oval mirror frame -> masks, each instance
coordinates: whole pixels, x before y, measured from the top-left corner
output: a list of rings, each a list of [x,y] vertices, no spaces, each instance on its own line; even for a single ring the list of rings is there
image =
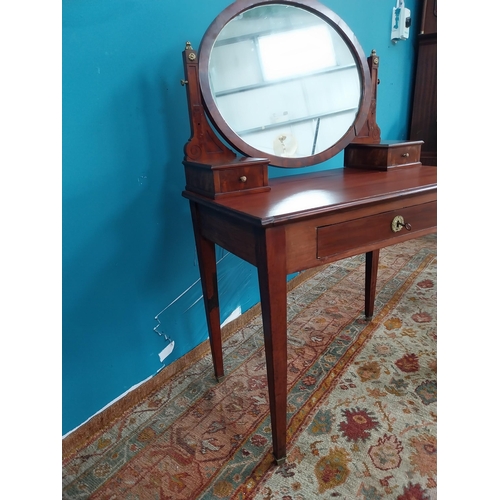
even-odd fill
[[[371,93],[371,79],[367,59],[361,47],[354,34],[340,17],[324,5],[315,0],[237,0],[218,15],[207,30],[202,40],[199,51],[199,76],[201,92],[205,109],[212,124],[227,142],[243,155],[259,158],[268,158],[271,166],[295,168],[314,165],[326,161],[340,152],[353,140],[366,121],[370,107]],[[332,144],[321,151],[307,156],[281,156],[260,150],[248,143],[232,129],[222,115],[212,91],[210,79],[210,60],[213,48],[222,30],[233,20],[242,14],[254,8],[272,5],[278,5],[296,7],[316,16],[336,31],[348,48],[353,58],[357,68],[360,81],[360,97],[356,116],[343,135]]]

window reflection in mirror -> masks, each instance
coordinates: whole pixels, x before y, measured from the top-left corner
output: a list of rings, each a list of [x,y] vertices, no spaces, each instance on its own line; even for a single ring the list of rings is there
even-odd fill
[[[325,24],[261,36],[257,38],[260,58],[264,81],[270,81],[301,76],[322,70],[326,70],[336,66],[335,52],[330,37],[329,30]],[[320,51],[316,50],[320,46]]]
[[[220,113],[229,126],[242,140],[263,153],[284,157],[306,157],[324,151],[341,139],[354,122],[359,109],[362,91],[361,74],[349,47],[333,27],[314,14],[303,9],[287,5],[271,4],[249,9],[227,23],[215,41],[209,58],[209,79],[212,95]]]

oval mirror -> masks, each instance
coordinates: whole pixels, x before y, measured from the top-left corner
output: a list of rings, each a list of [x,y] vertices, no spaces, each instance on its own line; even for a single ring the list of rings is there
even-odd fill
[[[343,150],[351,141],[366,120],[370,103],[371,81],[367,60],[353,33],[337,15],[315,0],[294,1],[282,0],[238,0],[227,8],[214,20],[202,40],[199,52],[200,86],[207,113],[214,126],[235,149],[248,156],[269,158],[271,165],[282,167],[298,167],[311,165],[324,161]]]

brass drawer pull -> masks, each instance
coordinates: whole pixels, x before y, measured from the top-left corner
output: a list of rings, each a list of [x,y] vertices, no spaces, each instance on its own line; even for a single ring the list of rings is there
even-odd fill
[[[412,229],[411,224],[407,223],[404,222],[404,218],[402,216],[398,215],[392,220],[391,227],[393,232],[399,232],[403,227],[407,230],[409,231]]]
[[[405,153],[404,153],[400,156],[405,157],[409,157],[409,153],[407,152]]]
[[[247,181],[247,177],[246,176],[242,176],[238,179],[242,182],[245,183]]]

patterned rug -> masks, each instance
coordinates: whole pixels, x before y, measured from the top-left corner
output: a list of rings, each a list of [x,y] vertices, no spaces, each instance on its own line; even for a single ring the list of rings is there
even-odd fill
[[[287,461],[276,467],[271,456],[271,435],[261,317],[256,318],[224,342],[226,378],[219,384],[214,379],[210,354],[175,376],[162,389],[142,402],[63,463],[63,499],[167,500],[219,499],[306,500],[310,499],[411,500],[435,500],[437,493],[437,454],[436,268],[436,235],[432,235],[381,250],[375,313],[372,322],[364,321],[364,254],[332,264],[288,294],[288,412]]]

